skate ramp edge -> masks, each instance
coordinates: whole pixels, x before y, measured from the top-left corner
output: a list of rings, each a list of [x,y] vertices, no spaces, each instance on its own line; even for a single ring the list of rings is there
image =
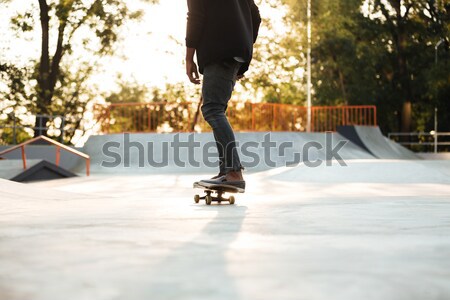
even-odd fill
[[[373,160],[354,160],[346,161],[345,167],[336,162],[329,166],[325,165],[311,168],[303,164],[292,168],[281,168],[279,173],[267,173],[266,178],[277,181],[297,183],[326,183],[332,185],[350,183],[388,183],[397,185],[410,184],[442,184],[446,185],[450,184],[450,161],[412,160],[375,159]]]
[[[38,159],[33,159],[27,160],[27,167],[25,170],[23,167],[23,161],[14,159],[7,159],[3,160],[0,160],[0,178],[7,179],[12,181],[21,182],[27,182],[47,180],[58,179],[73,177],[78,176],[68,170],[54,164],[46,160]]]
[[[384,136],[378,126],[338,126],[337,132],[362,149],[377,158],[382,159],[395,159],[418,160],[422,158],[406,148]]]
[[[195,174],[216,173],[218,168],[216,147],[212,133],[195,133],[163,134],[142,133],[138,134],[118,134],[91,136],[83,147],[82,151],[91,157],[91,170],[93,174],[100,173],[111,174],[115,173],[126,174],[146,174],[150,173],[161,174]],[[306,159],[312,161],[327,159],[326,150],[311,148],[306,155],[303,151],[307,145],[313,143],[326,146],[326,133],[318,133],[278,132],[273,133],[265,132],[254,132],[250,133],[237,133],[236,138],[242,162],[248,172],[257,172],[285,166],[297,161],[298,155],[302,161]],[[332,146],[336,147],[340,143],[346,142],[345,146],[338,152],[342,159],[374,159],[375,157],[337,133],[332,133]],[[172,143],[177,139],[186,144],[191,137],[197,144],[189,155],[187,148],[182,148],[176,154]],[[269,138],[272,145],[271,149],[264,148],[263,143]],[[156,166],[150,162],[166,162],[161,166]],[[84,166],[80,165],[75,171],[82,172]],[[290,143],[289,147],[282,147],[282,143]],[[253,155],[248,155],[249,150]],[[194,162],[199,165],[191,164]]]

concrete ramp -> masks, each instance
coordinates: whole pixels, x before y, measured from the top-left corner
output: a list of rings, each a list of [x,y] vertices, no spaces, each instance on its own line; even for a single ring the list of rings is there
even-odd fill
[[[148,133],[144,134],[119,134],[91,136],[86,143],[82,151],[90,156],[92,173],[150,174],[154,173],[177,174],[202,173],[214,173],[218,171],[218,155],[212,133],[199,133],[159,134]],[[310,133],[288,132],[253,132],[251,133],[237,133],[236,137],[241,160],[247,171],[256,172],[297,164],[306,161],[321,161],[330,160],[329,151],[341,144],[346,144],[337,152],[343,160],[360,159],[374,159],[375,157],[336,133]],[[79,169],[75,169],[76,172],[82,172],[83,166],[79,164]]]
[[[390,140],[383,135],[379,127],[369,126],[340,126],[337,130],[339,134],[340,134],[356,145],[360,147],[375,157],[381,159],[406,159],[410,160],[421,159],[418,155],[402,146]]]
[[[73,177],[77,176],[77,175],[48,161],[44,160],[39,160],[35,159],[31,160],[27,160],[27,169],[23,170],[23,164],[22,160],[11,160],[8,159],[4,160],[0,160],[0,178],[7,179],[12,181],[21,182],[28,182],[44,180],[48,180],[66,178]]]

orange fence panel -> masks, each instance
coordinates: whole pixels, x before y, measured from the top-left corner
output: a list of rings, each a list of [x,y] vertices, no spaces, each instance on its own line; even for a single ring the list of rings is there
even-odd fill
[[[106,133],[143,132],[187,132],[192,131],[194,117],[199,103],[191,102],[151,102],[149,103],[116,103],[105,106],[96,104],[94,108],[96,121],[101,125],[101,132]],[[307,123],[307,107],[287,104],[266,103],[230,102],[227,111],[227,115],[234,129],[239,132],[248,131],[306,131]],[[311,130],[315,132],[336,131],[337,126],[344,125],[358,125],[377,126],[376,106],[363,105],[361,106],[316,106],[311,108]],[[200,117],[195,125],[195,131],[210,131],[208,124]]]

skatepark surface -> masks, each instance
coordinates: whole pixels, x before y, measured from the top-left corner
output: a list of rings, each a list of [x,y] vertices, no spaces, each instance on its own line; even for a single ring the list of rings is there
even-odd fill
[[[0,179],[0,300],[31,300],[193,299],[293,299],[343,299],[417,300],[450,299],[450,161],[402,160],[378,160],[364,158],[346,161],[347,167],[336,162],[329,166],[310,168],[302,164],[292,168],[284,167],[247,174],[247,192],[236,196],[236,206],[194,204],[193,197],[198,191],[192,189],[192,182],[213,174],[129,174],[113,173],[27,184],[22,184]]]

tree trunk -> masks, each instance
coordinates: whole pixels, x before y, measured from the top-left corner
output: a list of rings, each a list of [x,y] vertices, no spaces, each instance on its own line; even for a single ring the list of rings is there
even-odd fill
[[[39,90],[37,102],[37,113],[35,125],[37,128],[34,133],[34,137],[41,135],[48,135],[46,127],[49,119],[48,116],[41,116],[44,115],[49,115],[52,113],[47,109],[51,105],[57,80],[60,72],[60,65],[64,52],[64,33],[66,26],[66,19],[59,19],[60,23],[58,31],[58,38],[55,52],[52,59],[50,59],[49,48],[49,25],[50,21],[49,12],[49,7],[46,0],[39,0],[41,28],[42,32],[41,55],[38,79]]]
[[[345,80],[344,75],[340,69],[338,69],[339,77],[339,81],[343,98],[344,98],[344,105],[348,105],[348,98],[345,85]]]
[[[401,116],[401,132],[406,133],[411,132],[411,123],[412,116],[411,103],[412,95],[410,77],[407,60],[406,48],[407,46],[407,34],[405,26],[405,21],[408,17],[408,11],[402,16],[402,5],[400,0],[389,0],[396,13],[395,20],[396,18],[396,27],[393,36],[396,48],[396,54],[398,78],[397,78],[400,85],[401,93],[403,100]]]
[[[404,97],[402,106],[401,121],[401,132],[406,133],[411,132],[412,127],[411,126],[412,113],[411,104],[411,95],[412,95],[408,69],[407,64],[407,60],[405,56],[404,51],[405,38],[402,33],[400,33],[399,40],[399,44],[400,44],[397,57],[398,63],[398,67],[400,86],[402,90],[402,94]]]
[[[47,108],[52,98],[49,99],[49,92],[50,88],[49,84],[50,68],[49,45],[49,8],[46,0],[39,0],[40,14],[40,20],[42,33],[41,48],[41,56],[39,66],[39,71],[38,80],[39,89],[37,103],[37,115],[35,123],[34,137],[42,135],[47,136],[47,130],[39,127],[46,127],[48,119],[47,117],[38,115],[48,114]]]
[[[412,110],[412,105],[410,101],[407,101],[403,103],[401,117],[401,132],[406,133],[407,133],[411,132]]]

